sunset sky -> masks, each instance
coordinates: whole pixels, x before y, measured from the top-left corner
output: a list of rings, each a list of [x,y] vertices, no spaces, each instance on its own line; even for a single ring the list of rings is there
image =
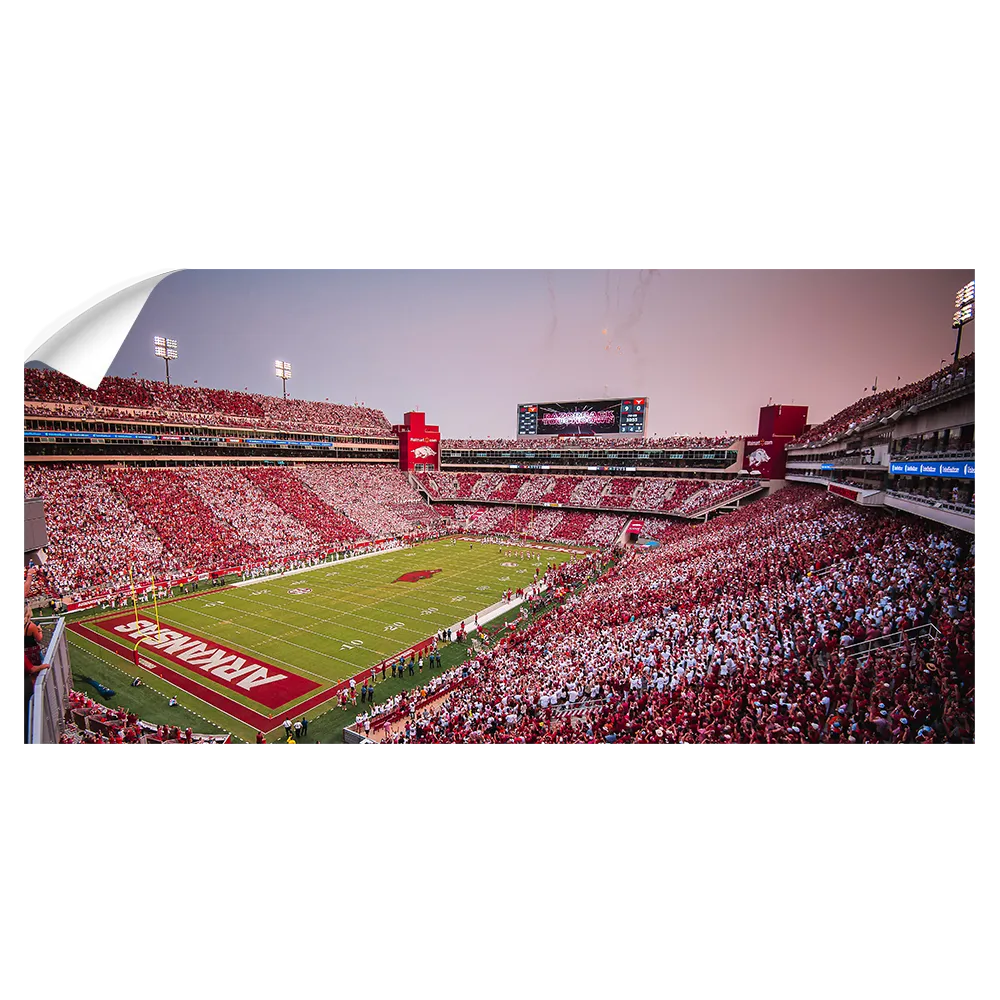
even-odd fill
[[[169,336],[179,341],[180,359],[171,365],[172,382],[281,394],[272,363],[280,357],[294,366],[288,394],[301,398],[373,405],[397,423],[406,409],[423,409],[446,437],[514,436],[516,403],[642,395],[650,398],[648,434],[754,433],[758,408],[769,401],[809,405],[809,421],[816,424],[863,395],[877,375],[879,389],[918,379],[939,367],[955,348],[951,323],[955,291],[974,277],[974,271],[601,271],[185,271],[166,278],[153,292],[108,373],[163,378],[163,363],[152,355],[152,336]],[[963,331],[962,354],[975,349],[975,323]]]

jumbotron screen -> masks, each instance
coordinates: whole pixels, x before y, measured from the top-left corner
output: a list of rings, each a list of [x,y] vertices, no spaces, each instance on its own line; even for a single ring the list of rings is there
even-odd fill
[[[517,418],[518,436],[548,435],[601,434],[613,435],[630,434],[641,436],[645,435],[648,398],[634,397],[625,399],[519,404]]]

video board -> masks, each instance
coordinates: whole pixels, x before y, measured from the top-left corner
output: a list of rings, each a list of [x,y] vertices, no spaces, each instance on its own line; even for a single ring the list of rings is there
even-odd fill
[[[566,435],[645,435],[648,397],[633,397],[622,399],[519,404],[517,414],[517,436]]]

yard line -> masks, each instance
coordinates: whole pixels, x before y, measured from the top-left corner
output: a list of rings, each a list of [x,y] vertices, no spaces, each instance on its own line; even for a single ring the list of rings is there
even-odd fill
[[[350,619],[345,624],[353,624],[352,619],[360,619],[376,625],[384,625],[383,621],[359,613],[356,609],[361,608],[370,609],[374,605],[390,614],[395,614],[404,619],[421,625],[420,629],[407,629],[423,636],[427,635],[424,627],[432,622],[408,613],[417,610],[424,602],[439,601],[443,593],[446,597],[462,596],[468,599],[467,584],[460,590],[450,587],[436,587],[437,594],[415,595],[407,600],[387,599],[390,593],[388,589],[395,581],[387,581],[375,585],[375,589],[366,590],[366,596],[378,598],[375,602],[369,601],[362,602],[352,601],[344,595],[344,587],[326,590],[326,586],[314,580],[319,591],[308,600],[311,605],[320,607],[328,611],[339,612],[337,605],[346,605],[344,611],[335,619],[312,615],[295,607],[299,602],[278,606],[255,598],[254,602],[282,612],[290,612],[312,620],[343,627],[345,618]],[[471,577],[481,579],[477,567],[454,573],[454,578]],[[384,638],[384,634],[355,627],[356,631],[375,637]],[[244,596],[230,591],[230,597],[249,601],[252,595]],[[407,608],[407,612],[390,610],[397,607]],[[334,606],[327,603],[329,597],[334,597]],[[451,619],[445,616],[446,623]]]
[[[441,608],[438,615],[427,617],[412,614],[420,607],[429,605],[456,596],[469,598],[467,578],[482,579],[484,570],[495,569],[498,545],[492,543],[476,552],[484,556],[468,566],[466,551],[448,552],[440,545],[427,550],[442,562],[452,564],[447,578],[436,583],[433,591],[401,597],[393,594],[395,579],[367,585],[368,574],[362,575],[356,568],[364,563],[347,563],[339,570],[331,571],[329,562],[299,576],[302,583],[310,582],[317,592],[308,599],[311,607],[335,613],[335,618],[322,617],[297,608],[295,601],[279,606],[258,599],[238,588],[229,588],[219,602],[233,608],[234,601],[278,611],[285,617],[276,618],[245,608],[238,614],[279,625],[284,633],[277,635],[241,623],[235,628],[264,636],[263,645],[280,642],[345,666],[354,674],[376,663],[358,664],[332,653],[294,642],[289,636],[304,633],[330,642],[345,643],[345,633],[361,634],[377,641],[370,646],[356,647],[366,660],[374,655],[386,659],[402,653],[392,642],[392,634],[373,632],[358,626],[358,620],[375,625],[385,625],[384,621],[361,614],[358,609],[376,609],[422,627],[414,629],[405,625],[393,630],[428,638],[432,630],[451,623],[453,619],[447,608]],[[337,679],[313,671],[256,648],[238,638],[231,641],[245,647],[247,651],[276,665],[282,665],[328,683],[336,683]],[[193,600],[178,602],[177,613],[188,612],[211,620],[218,629],[221,618],[196,607]],[[294,616],[333,626],[341,634],[333,635],[312,627],[295,627]],[[345,577],[336,584],[320,582],[319,575],[326,579],[332,572]],[[378,646],[394,645],[394,649],[384,656]],[[182,629],[183,624],[165,617],[165,621]],[[277,581],[269,580],[260,586],[265,590]],[[350,597],[375,599],[361,602]],[[380,560],[366,562],[370,566]],[[470,617],[467,610],[462,618]]]
[[[387,636],[368,632],[362,629],[354,630],[368,635],[389,647],[390,651],[386,653],[372,646],[357,647],[357,651],[367,654],[373,654],[380,658],[374,661],[359,664],[329,653],[324,652],[314,646],[309,647],[296,643],[287,637],[287,633],[280,635],[254,628],[248,625],[238,626],[266,637],[263,646],[270,642],[279,642],[312,652],[327,659],[331,659],[349,666],[351,671],[347,676],[351,676],[360,671],[402,653],[402,649]],[[337,683],[344,677],[332,678],[327,675],[317,674],[297,664],[286,661],[260,650],[239,639],[226,640],[242,646],[262,659],[300,671],[330,683]],[[288,621],[277,619],[251,611],[240,613],[264,621],[275,622],[287,630],[293,628]],[[344,643],[344,637],[326,634],[304,629],[297,629],[291,633],[307,632],[332,642]],[[217,623],[218,619],[208,613],[191,608],[187,608],[192,613],[210,618]],[[171,620],[169,624],[173,624],[180,628],[185,628],[184,624]],[[420,632],[423,639],[428,637],[426,632]]]
[[[313,677],[330,682],[331,679],[327,676],[310,672],[305,668],[281,659],[272,657],[269,653],[265,654],[246,643],[235,639],[250,653],[276,665],[281,665],[296,670],[301,670]],[[240,628],[265,636],[268,641],[282,641],[289,645],[315,653],[329,659],[333,659],[353,667],[355,666],[349,662],[331,654],[325,654],[318,650],[286,640],[279,636],[253,628],[247,625],[241,625]],[[208,618],[218,624],[217,618],[204,612],[191,608],[186,608],[188,612]],[[177,629],[184,629],[187,625],[161,616],[161,621],[174,625]],[[253,615],[263,620],[265,616]]]
[[[350,628],[355,632],[370,636],[374,638],[386,638],[383,634],[372,632],[354,625],[353,621],[358,618],[376,624],[383,624],[382,622],[362,616],[352,612],[345,612],[349,620],[342,625],[335,619],[324,618],[293,610],[283,606],[273,605],[258,599],[250,602],[253,607],[265,607],[282,612],[290,611],[301,616],[315,621],[345,629]],[[252,612],[246,612],[264,620],[279,622],[287,627],[291,627],[291,622]],[[315,628],[311,633],[333,641],[345,641],[339,637]],[[425,631],[418,629],[413,629],[403,626],[403,631],[411,632],[420,635],[423,639],[427,637]],[[306,631],[306,629],[301,629],[297,631]]]
[[[213,711],[218,712],[230,719],[238,726],[243,727],[248,733],[253,733],[254,727],[234,716],[219,706],[210,704],[202,699],[197,695],[179,688],[166,679],[154,674],[153,676],[162,683],[166,684],[172,691],[181,691],[184,698],[193,698],[199,703],[208,707]],[[249,708],[260,713],[263,706],[258,707],[245,704],[232,697],[233,704],[240,706],[242,708]],[[92,642],[93,641],[77,634],[77,639],[82,639],[98,648],[103,648]],[[161,692],[146,680],[146,683],[148,687],[165,697],[169,697]],[[266,731],[269,733],[279,728],[275,717],[270,717],[276,724]],[[301,697],[293,704],[288,706],[288,710],[292,712],[296,705],[301,703],[302,699]],[[205,718],[187,706],[183,706],[187,710],[200,717]],[[218,727],[220,723],[205,719]],[[230,735],[238,735],[235,731]],[[249,738],[243,741],[249,743]]]

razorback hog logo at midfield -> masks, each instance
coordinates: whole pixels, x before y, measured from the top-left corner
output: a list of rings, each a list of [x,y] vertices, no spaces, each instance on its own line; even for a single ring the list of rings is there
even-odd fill
[[[414,571],[403,574],[393,582],[415,582],[422,579],[427,579],[438,573],[442,572],[441,568],[440,569],[426,570]]]

